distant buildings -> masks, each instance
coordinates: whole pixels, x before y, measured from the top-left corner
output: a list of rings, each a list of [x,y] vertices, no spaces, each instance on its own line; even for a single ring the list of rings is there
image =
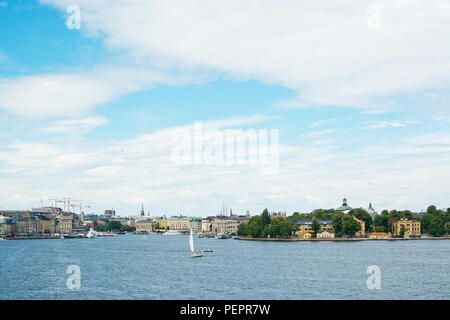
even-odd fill
[[[389,234],[385,232],[372,232],[371,234],[370,232],[369,238],[372,239],[387,239],[389,238]]]
[[[234,215],[232,216],[220,216],[212,217],[210,230],[214,234],[219,234],[223,233],[232,234],[237,234],[238,229],[240,224],[247,223],[250,219],[250,217],[246,215],[240,215],[238,216]]]
[[[421,235],[421,223],[420,221],[412,220],[408,220],[407,218],[403,218],[393,224],[393,235],[396,236],[401,235],[401,234],[403,230],[404,235],[407,236],[417,236]]]
[[[312,219],[289,219],[289,221],[294,223],[297,225],[298,229],[295,233],[299,238],[311,238],[311,236],[315,233],[312,229]],[[320,225],[320,230],[328,232],[332,232],[334,233],[333,225],[331,220],[318,220],[318,221]]]
[[[326,238],[331,239],[335,238],[335,234],[334,230],[330,230],[322,229],[323,230],[319,230],[317,234],[317,238]]]
[[[109,210],[105,210],[104,213],[105,216],[110,216],[114,217],[116,213],[117,212],[113,209],[107,209]]]
[[[136,222],[134,226],[136,227],[136,232],[139,233],[150,233],[154,231],[155,225],[154,221],[152,219],[149,219],[145,220],[141,220]]]

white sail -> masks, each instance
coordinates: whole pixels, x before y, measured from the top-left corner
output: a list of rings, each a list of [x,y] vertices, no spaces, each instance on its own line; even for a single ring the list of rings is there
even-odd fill
[[[190,243],[189,243],[190,245],[190,249],[193,254],[194,252],[194,246],[193,239],[192,230],[190,233]]]

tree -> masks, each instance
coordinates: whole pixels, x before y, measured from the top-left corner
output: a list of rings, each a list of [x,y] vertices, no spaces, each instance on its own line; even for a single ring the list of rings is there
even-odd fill
[[[438,216],[435,215],[431,217],[430,223],[428,227],[428,233],[434,236],[440,236],[444,235],[445,231],[444,223],[443,219]]]
[[[332,218],[332,222],[333,228],[335,232],[335,237],[341,237],[343,234],[343,215],[340,213],[335,215]]]
[[[107,229],[110,231],[119,231],[121,228],[122,224],[118,221],[112,221],[107,225]]]
[[[248,232],[247,225],[246,223],[241,223],[238,227],[237,235],[240,236],[248,236]]]
[[[402,225],[401,226],[400,234],[399,234],[401,238],[404,238],[405,232],[405,227],[406,226]]]
[[[386,232],[386,230],[384,226],[376,226],[375,228],[375,232]]]
[[[345,217],[344,215],[343,228],[344,234],[345,234],[352,237],[353,235],[354,237],[355,233],[361,230],[361,224],[355,220],[352,216],[346,215]]]
[[[438,211],[435,205],[430,205],[427,209],[427,214],[437,214],[438,212]]]
[[[312,220],[312,223],[311,227],[314,232],[314,237],[318,236],[317,235],[318,230],[319,232],[320,227],[320,223],[319,223],[317,218],[315,216]]]
[[[398,218],[392,217],[390,219],[389,217],[388,223],[388,227],[387,229],[392,233],[394,233],[395,230],[394,229],[395,224],[398,220],[396,219]]]
[[[366,230],[369,231],[373,230],[373,220],[371,216],[366,210],[359,208],[357,209],[353,209],[348,213],[351,215],[355,217],[360,220],[364,221],[365,223]]]
[[[270,224],[271,222],[271,218],[268,212],[267,208],[266,208],[261,215],[261,219],[262,227],[264,228],[265,226]]]
[[[271,237],[286,238],[290,237],[294,229],[294,224],[281,217],[279,217],[273,219],[269,227],[269,233]]]
[[[249,221],[246,228],[247,230],[247,235],[248,235],[254,238],[258,238],[261,237],[262,233],[262,220],[261,216],[253,216]]]

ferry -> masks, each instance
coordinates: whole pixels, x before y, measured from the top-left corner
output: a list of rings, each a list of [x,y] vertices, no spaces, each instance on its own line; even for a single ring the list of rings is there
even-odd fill
[[[103,232],[99,232],[98,234],[97,232],[97,237],[114,237],[118,235],[115,233],[109,233]]]
[[[179,230],[169,230],[164,233],[162,234],[165,235],[182,235],[183,233]]]

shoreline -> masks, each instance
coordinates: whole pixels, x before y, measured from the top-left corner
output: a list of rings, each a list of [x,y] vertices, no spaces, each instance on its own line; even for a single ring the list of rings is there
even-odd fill
[[[258,241],[264,241],[297,242],[305,242],[326,241],[330,241],[337,242],[342,241],[346,242],[351,241],[396,241],[401,240],[399,241],[418,240],[450,240],[450,237],[436,237],[414,238],[395,238],[381,239],[359,238],[338,238],[330,239],[324,238],[316,239],[318,238],[312,239],[303,239],[291,238],[287,239],[277,238],[260,238],[238,237],[233,238],[237,240]]]

